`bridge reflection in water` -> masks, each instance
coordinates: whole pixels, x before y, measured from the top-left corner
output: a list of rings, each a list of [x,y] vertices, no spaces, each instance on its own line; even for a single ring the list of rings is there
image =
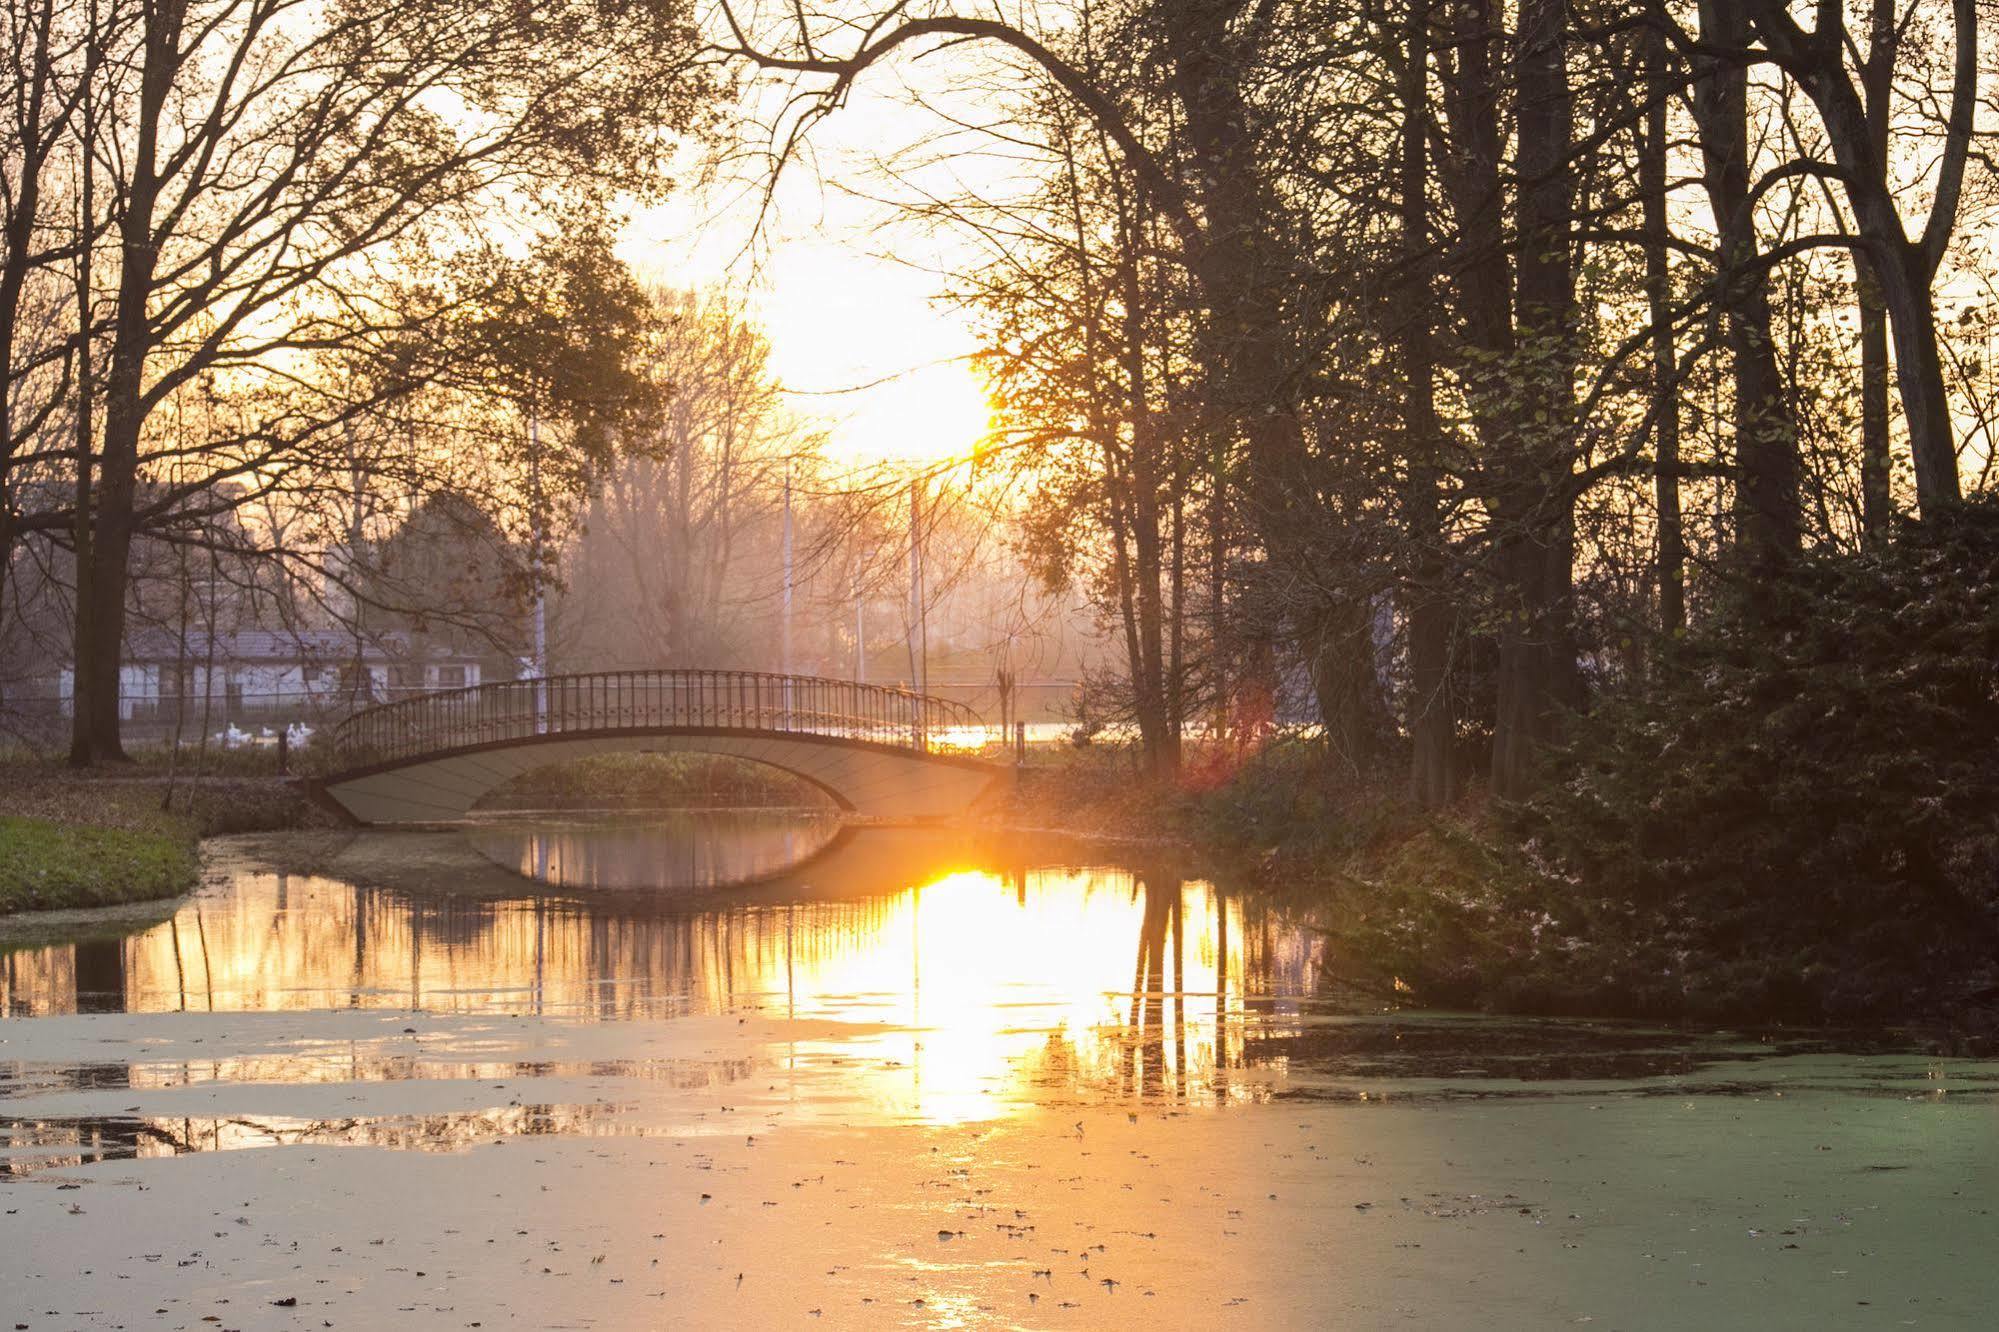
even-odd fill
[[[555,888],[580,891],[697,892],[725,889],[797,874],[842,875],[841,858],[833,855],[836,846],[853,846],[839,815],[831,810],[687,811],[632,818],[601,818],[564,822],[501,820],[468,824],[465,836],[483,855],[529,879]],[[878,857],[865,851],[867,839],[862,839],[863,857],[872,870]]]
[[[798,900],[717,900],[674,907],[644,894],[577,900],[531,890],[506,899],[423,893],[245,868],[187,901],[168,921],[130,937],[22,950],[0,956],[0,1016],[90,1011],[307,1013],[343,1009],[639,1022],[684,1015],[743,1014],[837,1022],[846,1030],[786,1046],[787,1066],[837,1065],[837,1095],[882,1118],[944,1123],[1004,1115],[1026,1105],[1117,1095],[1202,1101],[1268,1094],[1245,1052],[1278,1030],[1317,984],[1318,948],[1311,934],[1201,882],[1111,868],[979,864],[962,858],[954,868],[858,899],[799,900],[795,884],[767,890]],[[98,1124],[92,1132],[111,1154],[199,1149],[274,1141],[380,1141],[446,1148],[503,1132],[630,1132],[635,1121],[539,1092],[527,1111],[306,1122],[236,1114],[226,1124]],[[267,1051],[120,1064],[74,1076],[141,1089],[203,1082],[562,1077],[561,1057],[431,1056],[336,1040],[316,1055]],[[706,1086],[769,1073],[754,1061],[688,1067],[631,1057],[608,1028],[597,1056],[567,1072]],[[61,1126],[9,1123],[0,1099],[0,1127],[21,1142]],[[0,1083],[53,1075],[0,1063]]]

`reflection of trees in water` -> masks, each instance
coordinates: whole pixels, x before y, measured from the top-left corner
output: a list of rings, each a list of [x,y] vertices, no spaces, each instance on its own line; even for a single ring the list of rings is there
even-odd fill
[[[930,1086],[1016,1083],[1040,1092],[1185,1098],[1242,1096],[1259,1084],[1241,1071],[1276,1046],[1246,1047],[1246,1023],[1266,1034],[1291,1026],[1297,998],[1315,990],[1317,955],[1311,936],[1254,900],[1181,878],[1173,870],[1031,869],[1016,864],[1005,877],[966,871],[918,887],[853,899],[731,904],[683,912],[628,898],[591,901],[545,896],[499,899],[362,887],[321,877],[246,874],[185,904],[167,923],[113,944],[79,943],[5,956],[0,1004],[11,1013],[60,1013],[121,1006],[136,1011],[299,1011],[349,1007],[621,1019],[758,1009],[786,1017],[874,1018],[937,1032],[914,1040],[930,1070]],[[271,1082],[545,1075],[519,1066],[444,1065],[376,1051],[335,1059],[295,1053],[247,1054],[174,1069],[142,1062],[134,1086],[223,1078]]]
[[[527,878],[558,888],[587,891],[705,891],[752,883],[809,864],[842,835],[838,816],[798,811],[750,812],[697,812],[650,815],[644,822],[567,825],[497,825],[478,828],[468,835],[481,853]]]
[[[110,1011],[275,1011],[351,1007],[414,1007],[443,1011],[564,1012],[605,1017],[650,1016],[693,1008],[720,1009],[782,991],[785,973],[864,949],[895,914],[895,898],[776,907],[738,907],[687,915],[597,906],[541,897],[495,901],[357,887],[326,879],[247,874],[224,891],[192,902],[166,924],[126,940],[59,945],[4,955],[5,1011],[17,1015]]]
[[[40,949],[0,953],[0,1018],[75,1011],[74,946],[58,946]]]
[[[96,941],[29,950],[0,957],[6,1011],[18,1014],[106,1011],[274,1011],[345,1007],[414,1007],[446,1011],[565,1012],[614,1018],[724,1009],[785,993],[833,962],[867,955],[894,938],[924,889],[860,900],[729,907],[687,914],[545,897],[500,900],[406,893],[297,876],[244,874],[225,890],[192,900],[165,924],[123,941]],[[1081,898],[1119,894],[1138,904],[1132,994],[1154,996],[1132,1010],[1131,1025],[1151,1031],[1162,991],[1183,989],[1189,953],[1225,987],[1257,995],[1309,993],[1314,954],[1299,930],[1269,913],[1171,876],[1081,871],[1017,874],[1012,882],[952,883],[950,894],[997,891],[1056,933],[1072,924]],[[1189,923],[1188,898],[1198,898],[1202,919]],[[903,983],[891,970],[878,978],[884,986]]]
[[[1188,973],[1190,919],[1188,886],[1176,876],[1154,868],[1134,875],[1132,893],[1143,903],[1128,1020],[1123,1035],[1125,1092],[1147,1098],[1188,1098],[1206,1093],[1221,1101],[1231,1096],[1230,1071],[1242,1065],[1241,997],[1230,989],[1230,898],[1215,889],[1200,899],[1212,920],[1194,945],[1211,944],[1212,981],[1203,991]],[[1247,937],[1239,925],[1237,939]]]
[[[74,946],[74,975],[78,1010],[85,1012],[119,1012],[125,1009],[125,968],[122,939],[82,941]]]
[[[908,912],[918,889],[861,901],[727,907],[688,915],[538,897],[497,901],[356,887],[325,879],[256,874],[189,904],[166,924],[127,940],[62,945],[5,955],[3,972],[9,1012],[294,1010],[338,1006],[430,1007],[445,1011],[564,1009],[612,1017],[655,1012],[699,999],[731,1003],[783,991],[784,981],[831,959],[867,952]],[[1207,920],[1191,931],[1183,920],[1185,888],[1148,886],[1165,881],[1092,871],[1080,892],[1123,890],[1140,904],[1133,992],[1143,994],[1184,971],[1187,948],[1199,949],[1207,966],[1249,977],[1253,991],[1303,992],[1312,960],[1295,929],[1262,912],[1251,913],[1230,937],[1229,914],[1207,909]],[[1049,930],[1062,929],[1065,899],[1078,889],[1059,876],[1019,875],[1006,893],[1021,911],[1047,913]],[[1201,885],[1203,902],[1221,901]]]
[[[0,1178],[17,1177],[94,1161],[283,1145],[356,1145],[452,1151],[497,1137],[538,1134],[600,1135],[643,1131],[635,1125],[612,1122],[622,1106],[612,1102],[560,1102],[514,1097],[508,1106],[449,1112],[326,1117],[270,1115],[167,1116],[134,1112],[54,1117],[0,1115],[0,1133],[14,1153],[0,1159]],[[287,1084],[441,1080],[533,1089],[541,1079],[632,1079],[678,1092],[720,1090],[750,1077],[760,1066],[751,1058],[558,1061],[542,1060],[472,1061],[351,1053],[335,1056],[257,1055],[133,1064],[91,1064],[18,1070],[9,1083],[11,1095],[122,1090],[138,1092],[206,1083]]]
[[[6,1122],[10,1145],[23,1151],[0,1160],[0,1179],[17,1178],[104,1160],[169,1157],[187,1154],[279,1146],[368,1146],[403,1150],[456,1151],[504,1137],[551,1136],[651,1136],[659,1130],[617,1118],[622,1107],[609,1103],[566,1104],[529,1103],[469,1112],[371,1117],[312,1118],[244,1115],[200,1117],[126,1117]]]
[[[1253,1045],[1251,1027],[1296,1031],[1300,1001],[1316,987],[1318,951],[1311,937],[1282,915],[1253,900],[1233,896],[1208,883],[1182,880],[1170,867],[1143,866],[1123,880],[1125,893],[1136,909],[1131,968],[1110,1031],[1051,1033],[1028,1060],[1027,1078],[1043,1093],[1065,1092],[1084,1101],[1108,1091],[1127,1098],[1188,1102],[1267,1098],[1272,1092],[1266,1080],[1245,1075],[1261,1063],[1250,1051],[1279,1048]]]

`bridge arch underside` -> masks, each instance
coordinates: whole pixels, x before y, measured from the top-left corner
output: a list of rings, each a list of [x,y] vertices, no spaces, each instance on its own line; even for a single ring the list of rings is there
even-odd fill
[[[843,810],[870,817],[932,819],[961,814],[1004,774],[997,766],[959,755],[927,754],[846,739],[777,732],[679,730],[611,731],[518,739],[433,753],[337,774],[322,782],[322,791],[363,825],[459,821],[486,792],[531,769],[599,754],[616,752],[689,753],[724,755],[766,764],[792,774],[823,791]]]

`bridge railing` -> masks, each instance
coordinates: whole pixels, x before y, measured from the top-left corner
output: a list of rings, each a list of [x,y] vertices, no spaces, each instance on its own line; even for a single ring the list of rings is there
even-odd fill
[[[358,711],[335,728],[332,739],[333,760],[342,768],[396,761],[435,752],[549,735],[669,728],[744,730],[825,736],[882,744],[921,753],[944,748],[978,748],[990,739],[970,707],[892,687],[812,677],[725,670],[642,670],[600,672],[491,683],[422,695]]]

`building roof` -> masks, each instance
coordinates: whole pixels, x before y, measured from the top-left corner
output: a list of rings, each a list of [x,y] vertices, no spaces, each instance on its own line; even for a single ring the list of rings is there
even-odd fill
[[[215,633],[212,645],[207,631],[190,630],[184,635],[161,628],[145,628],[128,636],[126,658],[131,663],[151,663],[214,660],[236,663],[333,664],[356,659],[356,639],[352,632],[341,629],[249,630]],[[409,660],[408,641],[398,633],[364,636],[359,646],[359,657],[366,662],[384,663]],[[480,654],[432,644],[424,654],[426,660],[473,663],[482,659]]]

